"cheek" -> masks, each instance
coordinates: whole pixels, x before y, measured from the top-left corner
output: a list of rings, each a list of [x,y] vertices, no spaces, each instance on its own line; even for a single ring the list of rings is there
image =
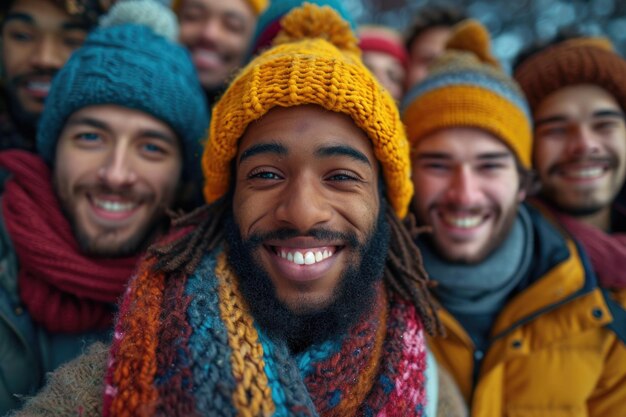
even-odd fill
[[[25,57],[27,57],[31,48],[27,47],[18,48],[14,45],[6,41],[2,48],[2,60],[3,72],[6,78],[10,79],[19,73],[20,67],[24,67]]]
[[[202,25],[198,23],[181,22],[180,26],[179,39],[180,43],[184,45],[185,47],[189,47],[193,46],[194,41],[200,34],[202,29]]]
[[[151,170],[156,174],[154,175],[147,174],[143,177],[148,179],[153,189],[155,190],[156,194],[160,194],[162,199],[171,201],[175,195],[182,178],[181,168],[179,164],[178,164],[167,167],[162,167],[159,169]]]
[[[415,207],[425,210],[429,203],[439,198],[444,191],[446,190],[448,185],[446,181],[440,178],[435,178],[425,175],[421,175],[415,171],[413,173],[414,194],[413,201]]]
[[[537,138],[534,145],[533,152],[534,168],[540,173],[545,172],[555,161],[562,152],[563,151],[562,147],[558,142]],[[557,155],[557,157],[553,156]]]

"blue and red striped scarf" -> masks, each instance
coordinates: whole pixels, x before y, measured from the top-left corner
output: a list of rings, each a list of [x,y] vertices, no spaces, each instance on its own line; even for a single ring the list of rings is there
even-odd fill
[[[257,325],[239,291],[237,279],[222,251],[206,255],[194,274],[183,278],[165,277],[150,271],[151,261],[145,261],[129,287],[123,300],[110,353],[104,400],[104,417],[135,416],[342,416],[423,416],[426,398],[425,385],[426,352],[422,324],[414,307],[386,291],[383,283],[378,284],[375,305],[341,339],[321,342],[296,355],[291,354],[283,341],[270,339]]]

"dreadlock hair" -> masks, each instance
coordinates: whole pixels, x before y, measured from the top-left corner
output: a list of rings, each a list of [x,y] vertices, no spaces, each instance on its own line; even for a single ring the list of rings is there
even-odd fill
[[[429,29],[437,27],[451,27],[468,18],[464,10],[458,6],[454,6],[445,4],[427,4],[419,9],[413,22],[407,32],[405,39],[405,48],[410,51],[412,45],[416,38]]]
[[[172,240],[156,244],[148,249],[148,255],[155,258],[153,271],[175,277],[192,274],[206,252],[216,249],[224,240],[222,226],[228,210],[232,210],[232,191],[212,204],[203,206],[187,214],[183,214],[173,219],[172,226],[183,234]],[[410,219],[406,225],[398,218],[389,205],[385,204],[385,215],[390,227],[390,241],[384,273],[384,280],[390,290],[414,304],[420,314],[426,331],[431,335],[443,333],[443,328],[437,317],[435,304],[428,289],[429,283],[420,252],[414,241],[413,235],[422,231],[416,228],[414,218],[410,214]]]

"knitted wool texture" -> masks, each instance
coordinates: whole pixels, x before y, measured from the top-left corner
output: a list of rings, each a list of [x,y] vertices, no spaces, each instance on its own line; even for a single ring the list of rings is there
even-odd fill
[[[532,55],[522,62],[515,71],[514,76],[526,95],[531,108],[534,112],[546,96],[564,87],[579,84],[591,84],[600,86],[615,97],[622,109],[626,109],[626,61],[615,52],[612,45],[608,39],[597,37],[584,37],[567,40],[551,46]]]
[[[187,178],[201,178],[199,160],[202,153],[202,141],[209,123],[209,116],[205,96],[188,53],[184,48],[155,33],[147,26],[131,24],[123,24],[116,26],[96,29],[88,37],[83,46],[76,51],[54,78],[38,128],[37,144],[38,152],[50,165],[54,160],[57,141],[67,119],[75,112],[87,106],[111,104],[143,111],[168,124],[181,140],[184,159],[183,171]]]
[[[257,16],[262,13],[268,6],[269,0],[245,0],[251,7],[254,12]],[[179,12],[182,5],[182,0],[173,0],[171,4],[171,8],[177,13]]]
[[[446,51],[433,65],[427,78],[407,92],[402,104],[402,119],[406,126],[408,139],[413,147],[422,138],[438,130],[453,127],[475,127],[491,133],[504,142],[512,150],[523,167],[530,168],[531,164],[532,133],[530,110],[518,85],[500,69],[498,64],[489,51],[489,35],[486,29],[476,20],[467,20],[456,26],[453,34],[446,47]]]
[[[305,3],[315,4],[321,6],[329,6],[339,13],[340,16],[349,23],[353,30],[356,26],[352,17],[346,10],[341,1],[337,0],[271,0],[269,6],[259,17],[252,43],[250,55],[256,54],[272,45],[272,42],[282,27],[281,22],[282,18],[292,10],[303,5]]]
[[[295,9],[283,19],[283,30],[276,39],[277,46],[262,53],[243,69],[214,108],[209,138],[202,162],[205,179],[204,195],[207,202],[213,202],[226,193],[231,179],[231,163],[237,152],[237,143],[250,123],[260,118],[275,106],[289,107],[308,104],[316,104],[328,110],[349,115],[357,126],[364,131],[372,142],[375,154],[382,167],[388,200],[399,217],[405,216],[413,191],[410,175],[409,147],[393,98],[382,88],[362,62],[356,40],[347,23],[331,8],[305,4],[302,8]]]
[[[270,338],[258,327],[238,289],[238,281],[227,262],[225,254],[219,250],[206,255],[192,276],[168,279],[150,272],[150,261],[146,261],[130,285],[122,303],[109,358],[103,409],[104,417],[165,415],[170,416],[281,416],[382,416],[422,417],[425,404],[425,346],[422,325],[414,306],[394,296],[389,299],[382,283],[378,284],[375,305],[342,337],[317,344],[296,355],[291,354],[284,341]]]

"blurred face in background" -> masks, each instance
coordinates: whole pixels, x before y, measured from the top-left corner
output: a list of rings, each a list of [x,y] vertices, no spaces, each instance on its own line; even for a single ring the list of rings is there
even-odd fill
[[[534,160],[535,166],[540,178],[544,197],[560,209],[575,216],[586,216],[605,210],[609,211],[612,202],[624,183],[626,172],[626,126],[623,111],[613,96],[607,91],[595,85],[575,85],[558,90],[545,98],[536,109],[534,116],[535,123]]]
[[[406,70],[400,61],[394,57],[383,52],[373,51],[364,51],[362,57],[364,64],[369,68],[380,83],[392,96],[398,102],[401,100],[404,92],[404,87],[406,75]]]
[[[53,77],[69,58],[73,51],[82,45],[87,35],[87,26],[78,19],[70,16],[64,10],[48,0],[16,0],[7,12],[2,27],[2,60],[3,76],[8,96],[8,103],[14,116],[19,118],[22,123],[36,123],[43,109]]]
[[[422,81],[428,74],[428,67],[444,52],[446,43],[451,35],[451,28],[444,26],[438,26],[427,29],[414,39],[410,46],[409,53],[409,66],[406,81],[406,90]]]
[[[209,91],[221,88],[227,82],[229,78],[244,62],[255,28],[257,18],[253,10],[246,0],[182,0],[178,13],[180,26],[180,42],[189,49],[201,83],[204,89]]]

